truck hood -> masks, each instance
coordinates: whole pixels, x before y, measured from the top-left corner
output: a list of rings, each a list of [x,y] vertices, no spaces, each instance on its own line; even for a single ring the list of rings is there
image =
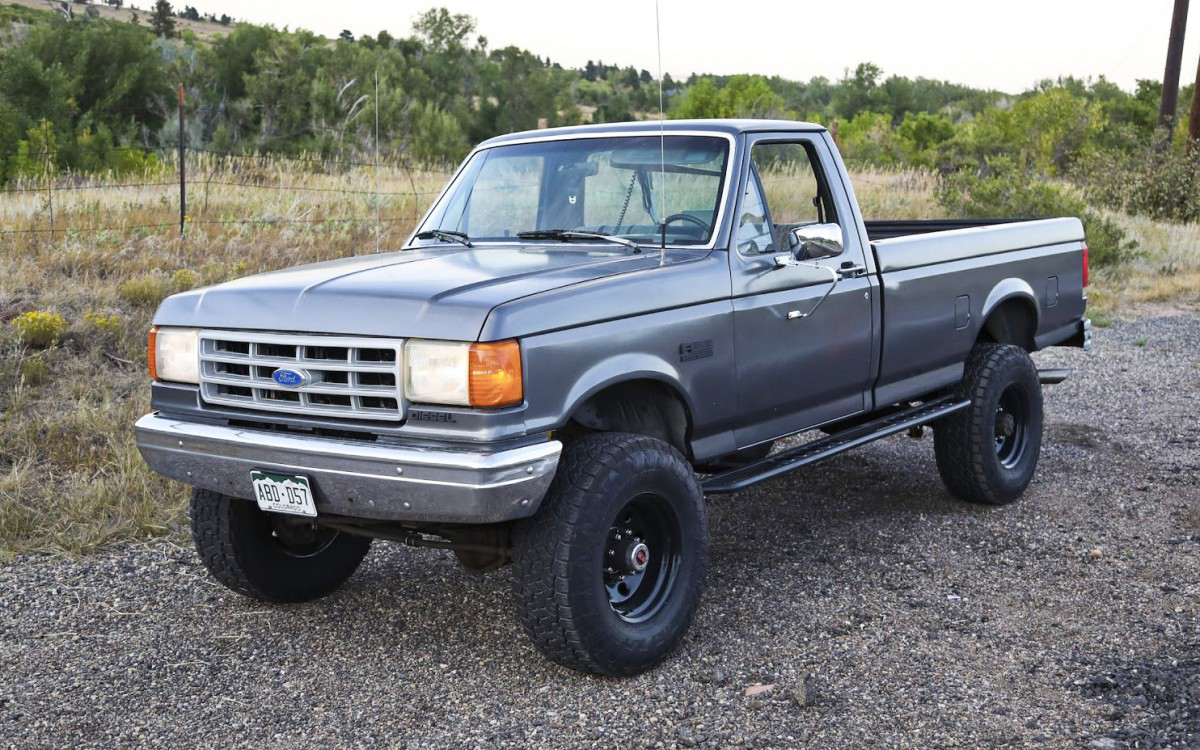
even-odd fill
[[[564,245],[489,245],[476,247],[423,249],[343,259],[266,273],[169,297],[161,304],[154,322],[159,325],[211,328],[470,340],[478,339],[490,312],[500,305],[556,289],[659,266],[657,251],[631,254],[627,250],[581,244]],[[704,257],[703,251],[668,251],[670,265]]]

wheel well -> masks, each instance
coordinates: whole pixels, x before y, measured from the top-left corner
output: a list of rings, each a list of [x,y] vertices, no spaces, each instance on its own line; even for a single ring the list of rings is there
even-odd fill
[[[592,432],[630,432],[658,438],[674,446],[686,457],[691,458],[688,442],[691,428],[691,416],[681,395],[669,385],[656,381],[643,379],[614,384],[592,395],[577,408],[566,425],[558,434],[565,441]]]
[[[981,329],[977,341],[984,342],[1018,345],[1031,352],[1035,350],[1036,318],[1036,310],[1028,300],[1016,296],[1001,303],[988,315]]]

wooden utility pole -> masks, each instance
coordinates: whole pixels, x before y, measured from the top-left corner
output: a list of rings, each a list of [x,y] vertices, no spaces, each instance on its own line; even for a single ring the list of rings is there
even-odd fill
[[[1196,80],[1194,87],[1189,119],[1187,153],[1192,153],[1194,149],[1200,147],[1200,62],[1198,60]]]
[[[1179,81],[1182,59],[1184,36],[1188,10],[1189,0],[1175,0],[1161,98],[1158,126],[1167,130],[1166,137],[1161,145],[1164,149],[1170,145],[1176,124],[1176,116],[1178,101]]]

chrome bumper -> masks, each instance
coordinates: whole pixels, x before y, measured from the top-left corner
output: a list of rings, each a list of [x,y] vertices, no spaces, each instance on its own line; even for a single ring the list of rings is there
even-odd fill
[[[318,513],[384,520],[453,523],[497,523],[531,515],[537,510],[555,472],[563,444],[553,440],[497,452],[442,450],[336,440],[182,421],[153,414],[142,417],[135,425],[137,445],[148,465],[160,475],[236,497],[251,498],[250,472],[254,469],[307,476],[312,484]]]

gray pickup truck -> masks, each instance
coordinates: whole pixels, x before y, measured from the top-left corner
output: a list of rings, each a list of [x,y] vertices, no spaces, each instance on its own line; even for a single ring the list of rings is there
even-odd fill
[[[1090,323],[1084,317],[1089,266],[1082,224],[1075,218],[1014,222],[864,222],[835,143],[820,125],[774,121],[679,121],[550,129],[493,138],[472,151],[401,250],[278,271],[169,297],[158,310],[149,344],[153,411],[135,425],[139,449],[154,471],[192,485],[191,527],[200,557],[217,581],[260,601],[295,602],[327,595],[353,574],[374,538],[450,550],[471,570],[487,571],[511,563],[517,614],[534,643],[550,659],[576,669],[610,675],[636,674],[665,658],[681,640],[699,603],[708,555],[705,496],[729,493],[883,437],[932,425],[937,467],[951,495],[969,501],[1002,505],[1022,495],[1036,469],[1043,429],[1041,386],[1068,374],[1036,369],[1029,353],[1050,346],[1090,346]],[[772,450],[776,440],[802,434],[785,448]]]

